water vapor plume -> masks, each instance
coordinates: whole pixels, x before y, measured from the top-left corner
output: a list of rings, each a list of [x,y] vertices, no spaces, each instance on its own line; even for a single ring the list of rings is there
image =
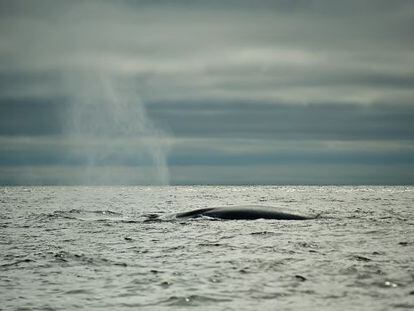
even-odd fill
[[[84,165],[82,183],[89,184],[148,184],[167,185],[169,181],[169,172],[167,162],[168,138],[167,134],[156,126],[148,116],[144,103],[140,98],[133,83],[128,78],[102,73],[78,73],[67,77],[65,85],[70,85],[73,95],[71,106],[71,115],[68,124],[68,133],[71,143],[70,153],[74,160]]]

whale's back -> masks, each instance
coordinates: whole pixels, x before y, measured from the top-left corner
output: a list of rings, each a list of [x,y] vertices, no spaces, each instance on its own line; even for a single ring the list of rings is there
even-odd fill
[[[237,206],[235,207],[223,207],[211,208],[199,209],[187,212],[177,214],[176,217],[181,218],[195,218],[205,216],[219,219],[238,220],[272,219],[287,220],[301,220],[312,219],[309,217],[288,213],[283,212],[279,211],[274,208],[270,207],[258,206]]]

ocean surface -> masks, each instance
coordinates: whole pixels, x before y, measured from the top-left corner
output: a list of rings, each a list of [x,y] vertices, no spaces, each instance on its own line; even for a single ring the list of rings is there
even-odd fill
[[[414,310],[414,187],[353,187],[261,186],[239,187],[170,186],[166,187],[0,187],[0,310],[217,310]],[[177,220],[171,217],[174,213],[207,207],[243,205],[249,204],[271,206],[284,211],[308,215],[323,214],[319,219],[302,221],[272,220],[214,220],[207,218]],[[149,214],[158,214],[162,220],[147,222]]]

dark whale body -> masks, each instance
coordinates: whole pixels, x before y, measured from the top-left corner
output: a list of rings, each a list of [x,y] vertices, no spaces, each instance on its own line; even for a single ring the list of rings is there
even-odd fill
[[[188,218],[209,217],[218,219],[237,220],[247,220],[264,219],[287,220],[303,220],[314,219],[318,217],[319,215],[315,217],[310,217],[299,215],[282,212],[278,211],[271,207],[257,206],[239,206],[235,207],[226,207],[208,208],[193,210],[188,212],[180,213],[175,216],[178,218]]]

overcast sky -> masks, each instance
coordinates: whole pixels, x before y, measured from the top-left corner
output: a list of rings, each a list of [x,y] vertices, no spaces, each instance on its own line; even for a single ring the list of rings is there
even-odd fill
[[[335,1],[303,0],[257,1],[146,1],[116,0],[110,1],[0,0],[0,184],[342,184],[414,184],[414,42],[412,34],[414,27],[414,2],[410,0]]]

